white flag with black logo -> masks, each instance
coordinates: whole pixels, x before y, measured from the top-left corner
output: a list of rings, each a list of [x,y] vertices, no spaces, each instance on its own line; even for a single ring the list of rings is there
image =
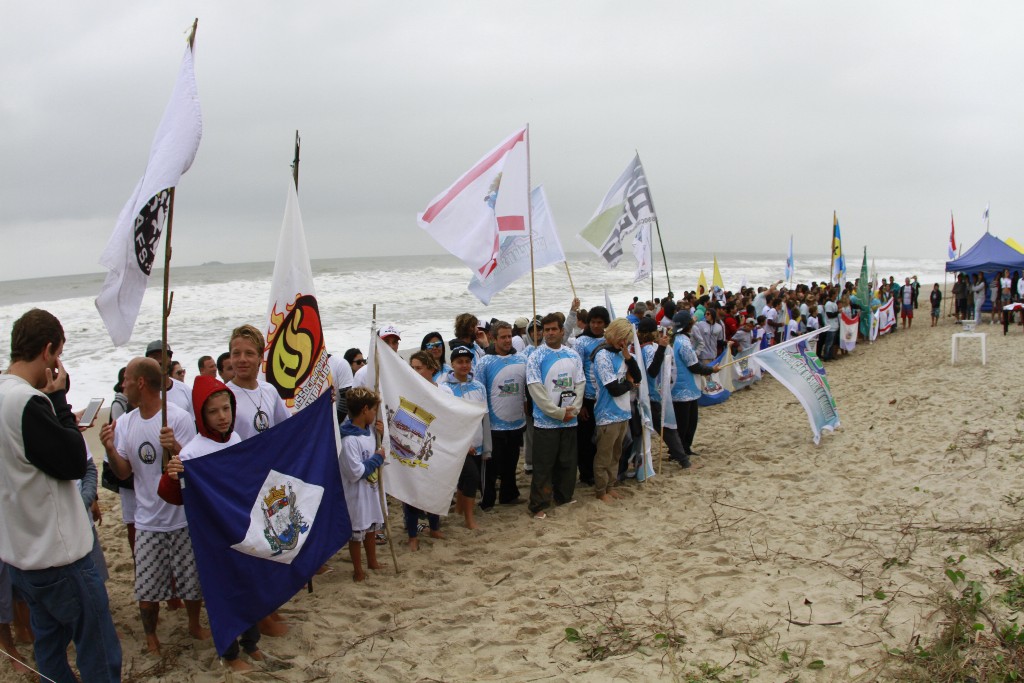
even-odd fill
[[[637,154],[607,193],[588,224],[580,231],[579,236],[593,251],[601,256],[610,268],[615,268],[622,258],[624,240],[635,233],[640,227],[655,223],[656,215],[645,174]]]
[[[112,235],[99,261],[109,272],[95,303],[115,346],[123,345],[130,339],[158,249],[172,189],[192,164],[202,135],[202,120],[195,79],[192,48],[186,47],[176,83],[152,144],[145,173],[119,215]]]

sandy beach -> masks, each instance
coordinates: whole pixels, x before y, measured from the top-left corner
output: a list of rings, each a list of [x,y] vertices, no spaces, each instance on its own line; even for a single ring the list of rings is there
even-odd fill
[[[624,499],[606,507],[578,487],[578,503],[560,508],[543,521],[531,520],[522,505],[477,516],[483,530],[468,532],[453,515],[443,522],[444,540],[423,538],[416,554],[405,549],[400,506],[392,501],[391,518],[401,572],[396,576],[387,548],[381,550],[388,567],[353,585],[346,549],[332,559],[333,572],[315,579],[313,594],[300,593],[280,610],[292,627],[284,638],[264,638],[261,646],[280,668],[246,678],[270,681],[535,681],[762,680],[906,680],[905,661],[888,651],[931,643],[944,624],[937,600],[956,591],[945,571],[954,567],[994,596],[1002,590],[990,572],[1021,569],[1023,441],[1022,389],[1013,372],[1024,338],[1020,327],[981,326],[988,335],[988,365],[982,366],[977,342],[964,343],[957,366],[950,364],[951,319],[932,329],[923,305],[912,330],[858,345],[854,353],[826,366],[843,425],[815,447],[803,410],[781,384],[770,378],[715,407],[702,409],[695,447],[701,468],[685,471],[666,461],[662,474],[643,484],[626,483]],[[218,681],[227,679],[211,643],[188,638],[184,611],[162,612],[159,633],[165,649],[164,661],[143,654],[144,637],[132,592],[133,570],[116,495],[100,489],[104,519],[99,531],[111,574],[107,589],[124,650],[125,681]],[[992,617],[1005,621],[1013,608],[993,602]],[[18,680],[6,665],[0,665],[0,681]]]

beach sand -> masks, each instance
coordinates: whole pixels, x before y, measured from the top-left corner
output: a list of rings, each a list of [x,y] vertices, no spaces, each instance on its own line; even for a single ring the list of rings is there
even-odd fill
[[[888,648],[908,649],[913,637],[928,643],[942,626],[935,598],[953,587],[943,572],[963,554],[956,567],[995,590],[989,572],[1003,566],[1022,570],[1021,547],[1005,528],[1022,526],[1021,478],[1024,468],[1022,389],[1014,373],[1024,340],[1021,327],[981,326],[988,335],[988,364],[982,367],[977,342],[964,343],[957,366],[950,365],[951,320],[932,330],[923,305],[912,330],[858,345],[852,355],[826,365],[843,426],[814,446],[803,408],[775,379],[768,379],[719,406],[702,409],[695,447],[701,468],[685,471],[666,461],[663,474],[643,484],[627,483],[624,499],[608,507],[593,499],[589,488],[577,488],[578,503],[557,509],[541,522],[530,519],[523,505],[477,516],[483,530],[468,532],[453,515],[444,521],[445,540],[422,539],[419,553],[406,550],[398,503],[390,510],[401,572],[396,576],[386,546],[379,555],[389,567],[354,585],[345,549],[332,560],[333,572],[315,579],[313,594],[301,592],[280,610],[292,627],[284,638],[263,638],[262,649],[289,668],[248,676],[255,681],[506,681],[793,680],[900,680],[899,659],[886,654]],[[144,640],[132,589],[133,573],[116,495],[100,490],[104,520],[99,532],[112,575],[108,586],[114,618],[122,638],[126,681],[217,681],[226,679],[211,643],[188,638],[184,611],[162,612],[159,633],[165,648],[165,662],[141,654]],[[603,632],[613,650],[606,659],[589,660],[586,645]],[[629,631],[626,641],[608,637],[614,625]],[[580,642],[565,641],[567,627],[582,633]],[[2,664],[0,680],[19,680]]]

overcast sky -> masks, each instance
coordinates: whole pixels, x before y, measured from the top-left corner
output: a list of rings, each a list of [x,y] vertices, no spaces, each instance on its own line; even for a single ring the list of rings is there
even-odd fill
[[[432,198],[517,127],[531,124],[532,182],[544,184],[567,251],[583,251],[575,234],[638,149],[658,210],[666,251],[785,252],[792,232],[797,254],[826,256],[833,210],[838,211],[846,250],[888,256],[944,258],[951,209],[968,245],[981,235],[984,205],[991,200],[993,234],[1022,239],[1024,207],[1024,3],[1016,2],[560,2],[161,2],[6,3],[0,58],[0,280],[99,271],[97,261],[119,211],[144,170],[153,134],[170,94],[191,20],[197,15],[196,72],[204,119],[204,137],[194,164],[178,185],[174,231],[174,263],[273,261],[296,128],[303,140],[299,198],[313,258],[439,252],[414,219]]]

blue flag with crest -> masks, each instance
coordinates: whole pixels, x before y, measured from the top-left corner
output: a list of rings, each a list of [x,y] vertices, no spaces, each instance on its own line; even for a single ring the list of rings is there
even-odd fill
[[[222,654],[243,631],[288,601],[351,537],[352,530],[342,487],[333,418],[334,406],[329,392],[286,421],[237,445],[185,462],[183,497],[193,547],[216,650]]]

